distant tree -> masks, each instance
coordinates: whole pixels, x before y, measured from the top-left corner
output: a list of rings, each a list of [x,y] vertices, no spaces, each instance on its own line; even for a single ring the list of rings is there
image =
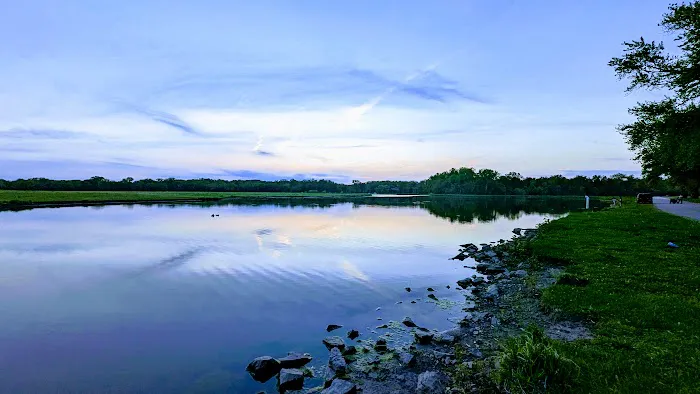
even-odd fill
[[[643,37],[638,40],[624,43],[625,49],[622,57],[613,58],[609,63],[615,70],[618,77],[631,80],[627,92],[639,89],[661,90],[667,93],[664,99],[657,102],[639,103],[628,111],[637,118],[633,123],[619,126],[619,130],[625,137],[630,147],[636,154],[636,159],[641,162],[645,176],[654,180],[665,175],[695,196],[700,192],[700,109],[698,100],[700,96],[700,2],[693,1],[688,3],[670,5],[668,13],[664,14],[660,26],[674,35],[680,52],[677,56],[667,53],[663,42],[645,41]]]

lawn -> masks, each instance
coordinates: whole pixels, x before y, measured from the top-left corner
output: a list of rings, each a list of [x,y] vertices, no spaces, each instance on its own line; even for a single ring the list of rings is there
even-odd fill
[[[539,259],[566,265],[566,272],[576,277],[590,280],[587,286],[556,285],[544,292],[543,301],[545,306],[568,315],[581,317],[593,323],[595,340],[563,344],[562,351],[580,366],[582,372],[576,391],[586,393],[595,392],[648,393],[681,393],[700,392],[700,223],[661,212],[650,205],[638,205],[626,200],[624,207],[596,212],[573,213],[564,218],[542,225],[540,233],[532,245],[535,256]],[[668,242],[674,242],[679,248],[667,247]]]
[[[0,205],[20,205],[74,203],[119,202],[175,201],[180,200],[198,200],[230,198],[268,198],[291,197],[361,197],[367,195],[361,194],[306,193],[282,193],[260,192],[143,192],[121,191],[89,191],[84,192],[70,191],[26,191],[0,190]]]

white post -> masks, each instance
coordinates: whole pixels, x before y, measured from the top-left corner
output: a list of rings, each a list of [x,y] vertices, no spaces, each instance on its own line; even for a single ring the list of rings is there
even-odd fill
[[[587,195],[585,195],[585,209],[589,210],[589,196]]]

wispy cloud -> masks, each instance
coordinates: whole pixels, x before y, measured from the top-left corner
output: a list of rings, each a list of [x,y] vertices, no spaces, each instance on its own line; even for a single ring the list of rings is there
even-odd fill
[[[253,153],[257,155],[264,156],[274,156],[274,153],[270,152],[271,151],[266,151],[262,149],[263,145],[263,136],[259,136],[259,137],[255,146],[253,149]]]
[[[89,134],[80,132],[61,130],[39,129],[20,129],[18,128],[5,131],[0,131],[0,138],[25,139],[62,139],[60,140],[81,138],[86,136]]]
[[[163,111],[159,111],[132,104],[123,104],[121,105],[129,110],[149,118],[154,121],[171,127],[190,135],[202,136],[202,133],[176,115]]]

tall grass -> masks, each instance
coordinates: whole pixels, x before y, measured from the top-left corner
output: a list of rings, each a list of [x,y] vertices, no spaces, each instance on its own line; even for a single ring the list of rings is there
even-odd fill
[[[502,350],[497,360],[492,376],[498,386],[507,392],[514,393],[555,393],[568,392],[574,385],[580,374],[580,368],[575,362],[560,353],[554,341],[547,337],[541,329],[535,327],[531,327],[519,337],[508,338],[502,346]]]

